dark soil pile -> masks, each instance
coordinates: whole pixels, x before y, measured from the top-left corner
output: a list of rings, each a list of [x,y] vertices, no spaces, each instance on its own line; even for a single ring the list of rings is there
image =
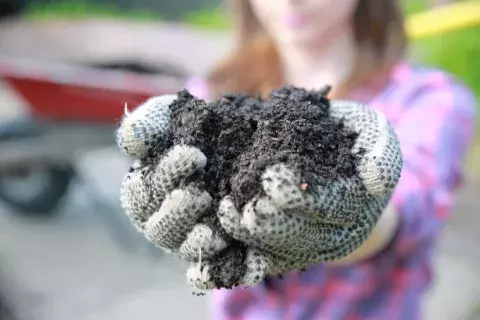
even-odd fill
[[[173,137],[172,144],[184,144],[198,147],[207,156],[208,164],[200,180],[195,177],[193,181],[203,181],[203,187],[211,194],[215,202],[212,214],[205,218],[205,222],[211,226],[218,232],[223,232],[215,214],[218,202],[226,195],[232,195],[239,209],[254,196],[261,192],[260,178],[266,167],[280,162],[288,164],[295,168],[302,178],[302,184],[308,186],[343,177],[350,177],[357,173],[356,169],[358,154],[352,154],[352,148],[358,134],[347,129],[342,122],[329,117],[329,101],[326,97],[330,88],[326,87],[319,91],[308,91],[288,86],[273,91],[268,100],[256,99],[240,94],[225,95],[219,100],[209,103],[195,97],[185,90],[179,92],[179,99],[171,106],[173,117],[172,127]],[[230,239],[233,243],[217,257],[215,267],[216,282],[219,287],[233,287],[245,271],[243,264],[245,249],[242,244]]]

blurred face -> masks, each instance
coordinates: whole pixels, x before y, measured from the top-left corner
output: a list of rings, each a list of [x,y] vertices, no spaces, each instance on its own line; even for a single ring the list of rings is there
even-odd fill
[[[253,11],[262,25],[270,35],[274,37],[276,41],[286,44],[305,45],[314,45],[318,42],[324,41],[326,37],[332,37],[350,28],[350,22],[358,0],[249,0]]]

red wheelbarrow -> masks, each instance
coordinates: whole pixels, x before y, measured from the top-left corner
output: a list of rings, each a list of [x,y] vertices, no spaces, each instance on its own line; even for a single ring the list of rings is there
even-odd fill
[[[114,142],[114,131],[123,113],[125,103],[133,108],[151,96],[176,92],[183,86],[186,75],[174,68],[163,68],[147,66],[137,63],[123,62],[93,65],[67,64],[0,56],[0,77],[15,96],[21,99],[28,108],[28,115],[11,120],[0,122],[0,200],[24,215],[37,215],[48,216],[53,214],[58,203],[66,193],[72,180],[76,177],[75,161],[80,150],[112,146]],[[8,107],[7,101],[2,108]]]

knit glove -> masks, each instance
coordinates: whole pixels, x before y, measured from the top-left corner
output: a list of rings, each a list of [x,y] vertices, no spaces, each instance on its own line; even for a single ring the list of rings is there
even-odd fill
[[[224,231],[234,239],[247,246],[240,266],[232,265],[231,274],[235,274],[234,285],[249,286],[257,284],[267,276],[307,267],[315,263],[340,259],[358,248],[371,233],[399,178],[402,165],[402,159],[398,140],[391,127],[383,115],[363,105],[345,101],[331,101],[330,116],[343,120],[346,126],[359,133],[353,150],[365,150],[358,165],[359,176],[306,186],[300,182],[300,174],[296,169],[280,163],[267,168],[262,177],[263,192],[252,199],[242,208],[236,208],[233,199],[227,196],[220,203],[216,214]],[[229,240],[211,226],[198,222],[210,210],[211,196],[188,181],[188,177],[205,167],[207,159],[198,149],[186,146],[174,146],[157,164],[134,167],[126,177],[122,194],[122,201],[125,210],[135,224],[151,241],[191,262],[187,275],[188,282],[197,288],[209,290],[219,287],[217,262],[214,257],[229,246]],[[121,148],[130,154],[139,157],[146,156],[155,140],[168,139],[169,110],[167,106],[170,98],[161,97],[153,99],[126,116],[119,130],[118,141]],[[232,281],[223,275],[221,285]]]
[[[205,167],[207,160],[203,153],[196,148],[188,146],[175,146],[165,153],[167,146],[171,144],[171,133],[170,128],[171,112],[169,105],[176,99],[176,95],[165,95],[150,99],[130,113],[127,109],[117,133],[117,143],[122,152],[137,159],[124,178],[121,193],[121,199],[122,207],[134,226],[151,241],[165,250],[174,253],[180,253],[181,247],[201,216],[208,213],[212,199],[208,193],[189,182],[188,178]],[[165,154],[158,159],[152,156],[155,154]]]
[[[365,151],[358,166],[359,175],[351,178],[332,181],[309,186],[302,185],[299,172],[284,164],[276,164],[266,169],[262,177],[263,192],[252,199],[242,208],[236,208],[233,199],[228,196],[221,201],[217,215],[224,230],[234,238],[248,246],[245,263],[248,267],[238,284],[246,286],[254,285],[269,275],[276,275],[298,269],[302,269],[316,263],[336,260],[344,257],[359,247],[371,233],[388,202],[391,194],[399,179],[402,166],[402,157],[398,140],[392,128],[383,115],[363,105],[347,101],[331,101],[330,111],[332,117],[343,120],[345,124],[359,134],[354,147],[357,151],[362,147]],[[210,289],[215,287],[214,278],[210,271],[213,267],[211,262],[203,261],[192,266],[189,271],[190,281],[200,288]]]

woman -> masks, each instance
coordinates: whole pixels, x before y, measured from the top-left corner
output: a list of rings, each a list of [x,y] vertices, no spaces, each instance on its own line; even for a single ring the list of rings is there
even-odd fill
[[[191,93],[206,99],[216,97],[223,92],[240,92],[266,95],[271,89],[287,84],[310,89],[318,89],[325,84],[333,84],[334,91],[330,97],[356,100],[367,104],[385,114],[398,135],[404,157],[402,176],[393,196],[390,207],[384,212],[371,237],[356,251],[341,261],[313,266],[303,273],[289,273],[281,279],[269,279],[270,286],[263,285],[242,290],[220,290],[215,293],[213,303],[214,319],[399,319],[412,320],[421,318],[421,302],[432,277],[432,257],[439,234],[452,209],[454,192],[462,178],[462,161],[473,135],[475,122],[475,102],[471,93],[461,84],[443,72],[412,66],[403,61],[407,44],[401,11],[395,0],[305,0],[301,1],[281,0],[237,0],[232,2],[237,21],[238,41],[233,53],[204,79],[193,79],[187,87]]]

